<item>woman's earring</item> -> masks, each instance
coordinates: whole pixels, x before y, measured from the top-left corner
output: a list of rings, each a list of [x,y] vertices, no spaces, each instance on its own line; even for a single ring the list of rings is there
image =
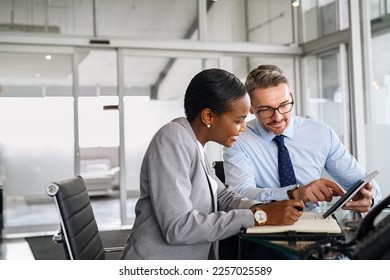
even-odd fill
[[[206,127],[209,128],[212,126],[209,124],[207,124]]]

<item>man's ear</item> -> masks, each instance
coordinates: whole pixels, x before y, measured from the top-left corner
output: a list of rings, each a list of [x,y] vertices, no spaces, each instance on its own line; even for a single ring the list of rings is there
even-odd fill
[[[211,109],[207,108],[206,108],[202,110],[200,116],[201,114],[201,118],[202,122],[205,126],[212,125],[213,121],[213,115]]]

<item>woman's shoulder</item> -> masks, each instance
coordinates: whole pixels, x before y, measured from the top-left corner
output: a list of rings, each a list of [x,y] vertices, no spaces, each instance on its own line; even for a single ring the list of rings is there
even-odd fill
[[[190,131],[189,131],[179,122],[173,120],[160,128],[153,137],[149,145],[148,151],[154,153],[154,152],[161,153],[169,154],[173,152],[176,156],[179,154],[185,155],[183,154],[193,155],[197,150],[197,145],[195,136],[192,136]]]
[[[170,122],[164,125],[159,129],[157,133],[171,135],[175,135],[184,133],[187,129],[186,128],[186,119],[184,118],[177,118],[175,119],[174,119]]]
[[[154,136],[154,140],[160,139],[160,141],[167,142],[165,141],[173,142],[177,144],[181,142],[183,144],[187,142],[192,142],[196,140],[195,136],[188,121],[184,118],[177,118],[166,124],[159,129]]]

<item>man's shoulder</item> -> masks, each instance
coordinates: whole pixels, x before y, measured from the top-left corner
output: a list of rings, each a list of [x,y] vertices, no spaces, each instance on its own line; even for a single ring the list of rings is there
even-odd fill
[[[329,129],[330,128],[326,123],[316,120],[313,119],[309,117],[299,116],[294,116],[294,123],[295,127],[305,126],[309,126],[315,128]]]
[[[302,137],[306,138],[309,137],[313,142],[316,139],[321,142],[324,142],[321,140],[337,137],[337,134],[334,129],[324,122],[305,117],[295,116],[294,121],[294,128],[296,137]]]

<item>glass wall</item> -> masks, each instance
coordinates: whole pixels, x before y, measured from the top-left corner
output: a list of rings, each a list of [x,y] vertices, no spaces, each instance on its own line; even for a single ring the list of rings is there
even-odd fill
[[[294,25],[293,12],[290,1],[280,0],[265,0],[261,1],[253,0],[240,1],[232,0],[225,0],[223,1],[217,1],[209,8],[207,18],[207,39],[214,41],[246,41],[260,43],[271,44],[288,45],[294,43],[293,37]],[[233,19],[228,21],[221,20],[221,18],[228,18]]]
[[[273,44],[287,45],[295,43],[293,38],[294,30],[293,8],[291,6],[291,1],[278,0],[266,1],[249,0],[247,4],[247,39],[251,42]]]
[[[389,1],[374,1],[361,1],[361,8],[363,12],[363,24],[368,27],[363,34],[365,45],[363,57],[365,73],[364,74],[364,106],[366,114],[365,127],[367,159],[367,166],[369,170],[373,170],[377,169],[381,172],[378,176],[377,180],[380,184],[384,197],[390,194],[390,187],[387,185],[390,180],[390,171],[388,163],[388,158],[390,158],[390,149],[388,149],[388,139],[390,139],[390,64],[387,63],[390,59],[388,48],[390,40]]]
[[[0,127],[0,179],[3,183],[4,189],[4,212],[5,228],[17,227],[45,223],[54,223],[58,221],[55,210],[42,212],[39,205],[31,211],[27,211],[23,215],[15,210],[31,203],[37,203],[47,196],[45,192],[45,186],[50,182],[74,175],[74,143],[72,81],[72,55],[48,51],[42,53],[43,48],[37,53],[28,53],[26,48],[23,53],[5,52],[0,49],[0,93],[0,117],[3,121]],[[42,219],[42,215],[48,215],[47,219]]]
[[[303,42],[308,42],[339,31],[349,28],[349,0],[307,0],[301,1],[302,21],[303,25],[302,34],[302,38]]]
[[[78,111],[78,142],[77,161],[79,165],[76,173],[83,177],[95,211],[95,217],[101,228],[116,228],[121,226],[120,213],[119,190],[120,186],[119,181],[120,168],[119,157],[119,148],[120,142],[119,133],[118,88],[117,84],[118,78],[117,51],[112,49],[83,49],[77,49],[77,75]],[[102,210],[98,203],[105,205]]]
[[[333,128],[343,142],[348,146],[349,139],[344,139],[344,119],[343,104],[344,100],[342,92],[341,73],[340,74],[341,65],[340,56],[338,50],[337,50],[316,56],[310,56],[305,58],[305,82],[305,94],[306,106],[305,115],[316,120],[319,120],[324,122]]]

